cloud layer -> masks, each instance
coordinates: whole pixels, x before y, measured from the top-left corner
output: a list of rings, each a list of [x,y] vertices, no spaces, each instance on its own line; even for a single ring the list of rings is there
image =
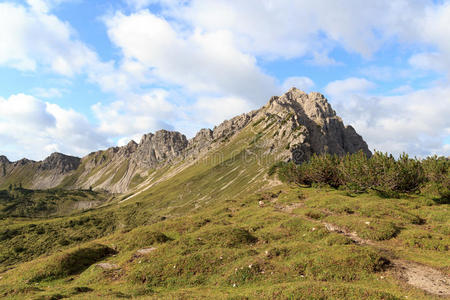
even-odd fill
[[[73,27],[54,13],[54,8],[69,0],[28,0],[26,4],[0,2],[0,67],[19,70],[25,74],[53,75],[71,81],[80,79],[97,86],[105,94],[105,98],[92,100],[90,104],[92,116],[88,118],[67,107],[53,103],[56,98],[63,100],[68,91],[60,87],[39,87],[28,93],[21,91],[0,98],[0,137],[4,145],[0,150],[17,158],[21,156],[40,158],[55,150],[81,155],[91,150],[138,138],[141,134],[162,128],[179,130],[192,135],[201,127],[214,125],[229,117],[261,106],[273,95],[279,94],[293,86],[308,91],[323,91],[346,122],[352,124],[364,137],[372,148],[397,153],[404,151],[419,155],[434,153],[449,155],[449,147],[445,142],[450,134],[450,125],[448,121],[450,92],[447,87],[450,70],[450,3],[430,1],[385,0],[364,2],[357,0],[292,1],[226,0],[125,0],[102,17],[104,29],[116,53],[113,60],[106,61],[85,43]],[[337,50],[370,64],[339,76],[324,84],[319,74],[335,68],[347,68],[344,56],[333,54]],[[281,76],[269,66],[302,62],[319,71],[316,79],[304,75],[301,68],[295,75]],[[401,68],[377,63],[377,54],[393,48],[404,63]],[[412,82],[433,73],[440,81],[423,82],[419,87]]]
[[[108,144],[105,136],[93,128],[93,127],[84,116],[72,110],[66,110],[57,105],[42,101],[32,96],[24,94],[13,95],[6,99],[0,97],[0,137],[2,141],[2,154],[15,158],[20,158],[17,154],[18,148],[21,156],[33,159],[40,159],[49,153],[57,151],[77,155],[84,155],[91,150],[104,147]]]

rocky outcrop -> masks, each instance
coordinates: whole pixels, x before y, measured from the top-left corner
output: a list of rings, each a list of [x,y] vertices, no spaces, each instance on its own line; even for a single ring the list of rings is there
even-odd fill
[[[274,137],[272,148],[278,147],[280,143],[286,146],[291,154],[293,161],[300,162],[306,160],[314,153],[328,153],[342,155],[349,153],[354,153],[361,150],[367,155],[372,155],[367,145],[360,135],[350,126],[345,126],[341,118],[336,115],[336,113],[323,95],[319,93],[312,93],[308,94],[295,88],[293,88],[280,97],[272,97],[266,105],[259,113],[257,117],[266,119],[262,123],[268,126],[270,122],[276,123],[279,128],[279,133]]]
[[[184,135],[178,132],[161,130],[153,134],[150,133],[143,136],[132,158],[138,165],[142,167],[153,168],[163,161],[169,161],[181,155],[188,145],[188,140]]]
[[[224,138],[228,138],[230,137],[243,128],[252,121],[254,116],[256,115],[257,111],[252,111],[252,112],[235,117],[229,120],[225,121],[219,125],[214,127],[213,134],[213,138],[217,140]]]
[[[47,170],[51,170],[55,172],[55,173],[64,174],[77,169],[80,165],[81,159],[77,157],[69,156],[59,153],[53,153],[43,161],[38,163],[38,169],[43,171]]]
[[[178,132],[162,130],[144,135],[139,143],[132,141],[121,147],[112,147],[106,150],[91,153],[81,159],[57,153],[51,155],[43,161],[37,162],[24,159],[12,163],[5,156],[0,156],[0,187],[13,180],[22,182],[25,187],[38,188],[46,188],[58,186],[65,188],[86,188],[102,189],[121,194],[145,182],[154,170],[170,164],[176,164],[186,161],[192,161],[229,142],[243,130],[247,129],[247,134],[253,134],[254,140],[251,144],[257,147],[264,155],[272,155],[275,160],[292,160],[298,163],[306,160],[314,153],[331,153],[341,155],[361,150],[369,156],[371,155],[367,145],[351,126],[345,126],[322,93],[307,93],[293,88],[281,96],[272,97],[264,107],[225,121],[212,129],[202,129],[190,140]]]

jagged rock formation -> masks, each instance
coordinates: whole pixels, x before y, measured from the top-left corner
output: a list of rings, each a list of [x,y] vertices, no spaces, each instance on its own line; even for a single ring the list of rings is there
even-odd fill
[[[178,156],[181,155],[188,145],[188,141],[185,136],[178,132],[172,132],[164,130],[160,130],[153,134],[150,133],[143,136],[133,156],[133,160],[139,165],[143,167],[153,168],[161,162],[167,160],[169,161]]]
[[[257,117],[266,117],[266,122],[279,123],[279,133],[274,138],[272,149],[282,144],[287,145],[288,150],[292,153],[292,159],[298,163],[308,159],[314,153],[328,153],[342,155],[349,153],[354,153],[361,150],[367,155],[371,155],[367,145],[360,135],[350,126],[344,126],[343,121],[337,115],[323,95],[315,92],[308,94],[295,88],[293,88],[280,97],[272,97],[269,102],[259,114]]]
[[[112,148],[91,153],[81,159],[57,153],[53,154],[40,163],[24,159],[16,162],[10,162],[5,156],[0,156],[0,187],[13,182],[21,182],[27,187],[42,189],[58,186],[65,188],[88,188],[103,189],[111,192],[122,193],[145,183],[145,179],[151,175],[154,170],[170,164],[175,164],[194,160],[212,149],[216,149],[236,136],[243,130],[251,130],[254,137],[252,144],[256,145],[264,155],[272,155],[275,160],[292,160],[299,162],[306,160],[314,153],[331,153],[341,155],[361,150],[369,156],[371,155],[367,145],[351,126],[345,126],[322,94],[316,93],[307,94],[293,87],[285,95],[272,97],[266,105],[259,109],[230,119],[211,129],[201,129],[195,137],[189,140],[181,133],[163,130],[144,135],[139,143],[131,141],[125,146]]]
[[[53,170],[57,174],[64,174],[77,169],[80,164],[80,158],[66,155],[59,153],[55,152],[45,159],[45,160],[38,164],[38,170]]]
[[[66,155],[59,153],[53,153],[43,161],[38,162],[26,159],[22,159],[15,162],[11,162],[4,156],[0,156],[0,185],[5,187],[10,184],[21,184],[26,187],[34,189],[45,189],[54,187],[59,185],[66,176],[76,170],[80,164],[80,158]]]

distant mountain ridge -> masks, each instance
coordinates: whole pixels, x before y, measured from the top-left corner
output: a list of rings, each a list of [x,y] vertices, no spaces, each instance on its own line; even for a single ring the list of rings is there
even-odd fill
[[[299,162],[306,160],[314,153],[331,153],[341,155],[361,150],[368,155],[372,155],[367,145],[360,135],[350,126],[345,126],[342,120],[338,117],[325,97],[319,93],[307,93],[293,88],[281,96],[272,97],[266,105],[259,109],[232,118],[211,129],[202,129],[193,138],[188,140],[185,135],[174,131],[160,130],[154,133],[145,134],[139,143],[132,141],[121,147],[112,147],[105,150],[93,152],[82,158],[70,156],[59,153],[53,153],[43,161],[37,162],[24,159],[12,163],[4,156],[0,156],[0,187],[6,188],[10,184],[21,184],[26,188],[43,189],[58,187],[67,189],[90,188],[117,193],[123,193],[131,190],[144,183],[153,171],[172,164],[195,160],[212,149],[219,149],[243,129],[250,126],[254,135],[253,142],[258,143],[263,131],[269,128],[275,132],[270,138],[266,138],[260,146],[261,151],[258,155],[270,155],[279,160],[292,160]]]

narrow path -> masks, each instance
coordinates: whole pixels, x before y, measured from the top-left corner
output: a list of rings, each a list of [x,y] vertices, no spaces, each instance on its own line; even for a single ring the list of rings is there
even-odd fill
[[[414,262],[395,258],[395,256],[390,250],[383,247],[379,244],[371,240],[364,239],[358,236],[356,232],[351,232],[337,225],[325,222],[323,222],[293,213],[293,210],[304,205],[302,202],[289,205],[275,205],[275,209],[281,212],[287,213],[294,216],[304,218],[308,220],[322,224],[329,232],[333,232],[344,235],[350,239],[355,243],[361,245],[369,245],[375,247],[388,255],[391,263],[392,271],[402,280],[410,285],[423,290],[431,294],[446,297],[450,296],[450,277],[433,268]]]

